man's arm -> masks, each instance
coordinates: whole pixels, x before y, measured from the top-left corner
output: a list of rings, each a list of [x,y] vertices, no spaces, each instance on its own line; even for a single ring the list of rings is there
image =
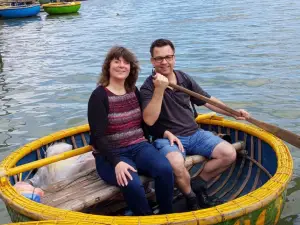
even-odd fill
[[[142,86],[140,91],[143,103],[143,118],[144,122],[149,126],[152,126],[157,120],[160,114],[161,110],[164,92],[169,83],[167,78],[165,76],[158,74],[156,74],[153,78],[153,82],[154,88],[153,93],[150,87]]]
[[[228,113],[228,112],[221,109],[215,106],[208,103],[205,103],[204,106],[213,111],[227,116],[233,116],[232,114]],[[210,99],[219,103],[220,104],[224,105],[225,107],[225,104],[220,100],[212,96],[211,95]]]
[[[245,120],[250,117],[250,114],[246,111],[243,109],[236,110],[240,113],[240,116],[236,116],[231,114],[230,113],[215,106],[208,103],[207,102],[204,106],[211,110],[224,115],[232,117],[238,120]],[[211,97],[210,99],[217,102],[225,106],[227,105],[220,100],[212,96]]]
[[[199,106],[202,105],[203,105],[209,109],[216,112],[224,115],[233,117],[238,120],[245,120],[245,119],[250,117],[250,114],[246,111],[242,109],[237,110],[240,114],[240,116],[235,116],[229,113],[228,112],[217,107],[208,103],[203,102],[203,101],[198,99],[194,97],[191,97],[191,102]],[[190,78],[191,86],[191,90],[200,94],[206,97],[223,105],[226,105],[222,101],[212,96],[211,96],[200,87],[192,78],[188,76],[189,80]]]
[[[163,98],[164,90],[159,89],[155,88],[151,99],[147,106],[145,108],[143,112],[143,118],[146,124],[150,126],[152,126],[157,120],[160,114],[161,110],[162,102]]]

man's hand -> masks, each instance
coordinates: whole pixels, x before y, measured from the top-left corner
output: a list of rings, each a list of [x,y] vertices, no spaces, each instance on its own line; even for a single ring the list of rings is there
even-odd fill
[[[156,89],[157,88],[164,90],[168,87],[169,83],[168,78],[164,76],[159,73],[155,73],[157,74],[153,75],[153,83]]]
[[[240,110],[236,110],[240,113],[240,116],[235,116],[233,117],[237,120],[246,120],[250,118],[250,115],[246,110],[242,109],[238,109]]]
[[[170,142],[170,145],[173,146],[175,142],[177,144],[180,151],[183,152],[184,152],[184,148],[181,142],[174,134],[169,131],[165,131],[163,136],[164,138],[168,138]]]
[[[128,185],[127,176],[130,180],[134,180],[133,179],[131,175],[128,170],[130,170],[134,172],[138,172],[133,167],[126,163],[121,161],[121,162],[118,163],[115,168],[115,172],[118,185],[123,187]]]

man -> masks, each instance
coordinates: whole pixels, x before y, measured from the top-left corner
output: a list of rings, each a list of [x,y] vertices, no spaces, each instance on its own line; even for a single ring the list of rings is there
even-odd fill
[[[203,105],[209,109],[227,116],[232,116],[232,115],[210,104],[204,102],[179,91],[171,89],[168,84],[173,83],[184,87],[224,104],[219,100],[205,92],[193,79],[183,72],[174,69],[175,61],[175,48],[171,41],[164,39],[158,39],[153,42],[150,48],[151,58],[151,62],[155,70],[155,74],[147,78],[140,90],[141,94],[144,121],[150,126],[150,133],[157,138],[154,143],[155,147],[163,154],[167,157],[172,166],[174,173],[177,185],[186,198],[189,211],[199,209],[199,205],[203,208],[213,206],[217,203],[208,197],[206,191],[206,185],[208,181],[217,176],[227,169],[236,160],[236,152],[232,145],[209,132],[199,129],[194,119],[193,113],[190,107],[190,101],[198,106]],[[201,155],[210,159],[206,164],[197,182],[197,188],[193,191],[191,187],[190,176],[184,165],[184,157],[187,155]],[[244,110],[238,110],[242,116],[234,118],[238,119],[244,119],[249,117],[249,113]]]

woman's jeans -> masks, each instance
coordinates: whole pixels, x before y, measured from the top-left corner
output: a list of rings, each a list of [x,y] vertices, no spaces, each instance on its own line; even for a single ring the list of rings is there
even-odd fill
[[[146,175],[155,179],[155,189],[156,197],[160,210],[160,214],[172,213],[172,205],[174,181],[172,168],[166,157],[159,153],[157,149],[147,142],[143,142],[114,150],[112,150],[112,154],[119,155],[121,161],[127,163],[136,169],[138,173],[128,170],[132,176],[133,180],[128,179],[128,185],[123,187],[119,186],[122,191],[125,200],[130,209],[132,210],[135,215],[149,215],[153,214],[146,198],[145,191],[138,174]],[[102,155],[95,154],[96,168],[99,175],[103,180],[112,185],[118,186],[115,173],[115,169]]]

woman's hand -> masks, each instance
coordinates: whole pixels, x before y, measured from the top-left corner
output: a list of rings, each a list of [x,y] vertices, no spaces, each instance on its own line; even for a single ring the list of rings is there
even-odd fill
[[[180,151],[183,152],[184,152],[184,148],[181,142],[174,134],[167,130],[168,131],[165,131],[163,136],[164,138],[168,138],[170,142],[170,145],[173,146],[175,142],[177,144]]]
[[[242,109],[238,109],[240,110],[236,110],[240,113],[240,116],[235,116],[233,117],[237,120],[246,120],[250,118],[250,115],[246,110]]]
[[[126,163],[122,161],[118,163],[115,168],[115,172],[118,185],[123,187],[128,185],[128,183],[127,179],[133,180],[132,176],[131,175],[128,170],[130,170],[134,172],[138,172],[133,167]]]

